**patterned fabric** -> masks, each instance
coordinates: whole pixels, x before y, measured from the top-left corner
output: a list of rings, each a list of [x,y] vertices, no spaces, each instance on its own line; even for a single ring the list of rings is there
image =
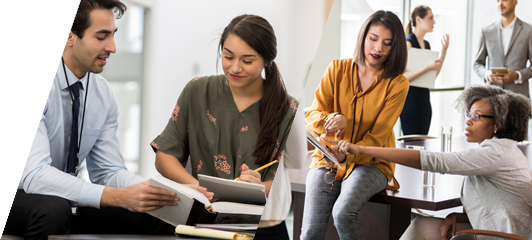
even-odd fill
[[[197,178],[197,174],[202,174],[229,179],[233,179],[240,176],[240,168],[243,163],[247,164],[251,170],[261,167],[255,163],[256,157],[252,155],[257,143],[257,138],[260,132],[259,112],[260,100],[241,112],[237,108],[224,75],[216,75],[195,78],[188,83],[181,94],[165,129],[151,144],[154,151],[160,150],[177,158],[184,167],[187,163],[190,156],[193,177]],[[290,96],[290,107],[280,126],[275,149],[272,153],[270,161],[280,159],[294,118],[298,102]],[[259,172],[262,177],[261,181],[269,181],[274,179],[278,164],[273,165]]]

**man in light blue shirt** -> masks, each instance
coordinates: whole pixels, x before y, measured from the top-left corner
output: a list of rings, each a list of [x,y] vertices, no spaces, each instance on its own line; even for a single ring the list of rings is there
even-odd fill
[[[115,52],[114,34],[117,30],[115,23],[115,12],[118,19],[125,12],[126,6],[118,0],[82,0],[70,33],[46,104],[38,128],[5,229],[4,234],[23,236],[28,239],[46,239],[50,234],[81,233],[139,233],[173,234],[174,227],[144,213],[168,205],[176,205],[178,199],[174,192],[148,186],[146,180],[127,171],[120,150],[117,136],[118,122],[118,105],[109,83],[100,74],[110,54]],[[78,167],[85,158],[91,182],[87,183],[76,177]],[[72,206],[79,207],[76,215],[72,215]],[[77,135],[76,143],[71,141],[71,137]],[[205,189],[193,186],[207,195]]]

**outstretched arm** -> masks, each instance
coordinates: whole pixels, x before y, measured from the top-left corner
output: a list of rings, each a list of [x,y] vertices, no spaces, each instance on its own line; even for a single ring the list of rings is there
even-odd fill
[[[376,147],[366,147],[355,145],[343,140],[338,142],[337,146],[332,146],[333,151],[338,154],[346,154],[344,155],[359,154],[368,155],[377,158],[396,163],[421,170],[420,152],[419,150],[409,149],[388,148]]]

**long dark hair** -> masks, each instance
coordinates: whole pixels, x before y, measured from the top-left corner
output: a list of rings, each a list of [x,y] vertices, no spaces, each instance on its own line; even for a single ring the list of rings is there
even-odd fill
[[[411,33],[412,33],[412,27],[415,27],[416,25],[416,19],[418,16],[422,19],[427,15],[429,10],[431,10],[430,7],[423,5],[419,5],[412,11],[410,19],[408,24],[405,29],[405,34],[407,35]]]
[[[263,96],[260,103],[260,131],[255,149],[253,155],[257,157],[255,164],[262,165],[269,161],[275,148],[280,125],[288,110],[289,104],[289,97],[282,78],[277,66],[274,60],[277,54],[277,44],[274,30],[267,20],[259,16],[243,14],[234,18],[224,30],[220,39],[218,53],[218,57],[221,57],[221,53],[223,49],[223,45],[227,37],[231,34],[236,36],[244,41],[259,54],[263,57],[266,64],[265,69],[265,79],[264,83]]]
[[[402,29],[402,25],[400,20],[393,12],[380,10],[372,14],[364,23],[359,32],[357,43],[354,54],[354,59],[355,63],[365,66],[366,59],[364,50],[365,40],[369,30],[372,25],[381,25],[392,32],[392,44],[391,51],[387,60],[383,63],[384,69],[380,79],[392,79],[403,73],[406,69],[407,55],[406,38]]]

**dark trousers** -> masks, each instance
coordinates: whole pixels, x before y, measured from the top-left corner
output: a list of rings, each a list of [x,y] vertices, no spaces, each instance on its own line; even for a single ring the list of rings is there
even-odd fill
[[[47,239],[48,235],[73,234],[142,234],[173,235],[175,227],[145,213],[139,213],[131,212],[125,209],[108,207],[99,209],[87,207],[78,207],[76,215],[72,215],[71,206],[68,201],[62,198],[54,196],[34,194],[26,194],[23,190],[18,189],[13,204],[4,229],[4,234],[22,236],[26,239]]]
[[[264,228],[258,228],[256,233],[255,236],[254,240],[269,240],[273,239],[278,240],[289,240],[289,237],[285,222],[284,220],[283,222],[275,226],[268,227]]]
[[[429,131],[431,122],[432,112],[430,100],[430,90],[426,88],[422,88],[410,86],[409,91],[407,97],[405,101],[404,107],[400,116],[401,124],[403,135],[409,135],[414,134],[427,135]]]

